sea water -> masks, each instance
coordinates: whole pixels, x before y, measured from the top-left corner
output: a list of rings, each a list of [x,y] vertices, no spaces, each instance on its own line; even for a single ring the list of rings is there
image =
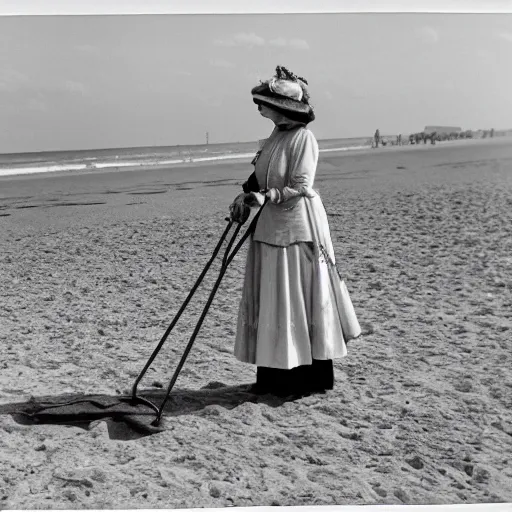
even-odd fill
[[[32,153],[0,154],[0,176],[5,176],[67,171],[80,172],[123,169],[130,168],[145,168],[154,166],[177,165],[185,163],[238,159],[252,159],[258,148],[258,142],[248,142],[244,143],[233,143],[183,146],[122,148],[70,151],[59,151]],[[347,151],[369,148],[370,144],[370,138],[352,138],[350,139],[337,139],[319,140],[319,146],[320,152]]]

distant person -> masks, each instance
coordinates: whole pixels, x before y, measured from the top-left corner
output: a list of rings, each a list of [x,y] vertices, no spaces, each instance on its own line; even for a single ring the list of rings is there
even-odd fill
[[[399,146],[403,145],[402,144],[402,135],[400,134],[397,135],[396,144]]]
[[[494,137],[494,129],[493,127],[490,131],[490,136],[491,138]]]
[[[377,148],[379,147],[379,143],[381,139],[380,134],[380,132],[378,128],[375,133],[374,138],[375,147]]]
[[[344,306],[336,289],[322,265],[334,265],[334,255],[326,211],[319,195],[313,188],[319,153],[317,140],[307,125],[316,118],[309,100],[307,80],[296,76],[284,68],[278,66],[275,76],[252,89],[252,98],[262,116],[272,121],[275,126],[254,163],[255,169],[244,186],[244,192],[236,197],[230,208],[232,220],[243,222],[247,215],[247,206],[255,206],[255,198],[267,197],[249,245],[242,296],[240,303],[234,352],[237,359],[257,366],[256,384],[250,390],[255,393],[268,393],[280,396],[303,394],[331,389],[334,385],[333,360],[347,355],[346,341],[360,334],[359,325],[349,337],[342,327],[340,313]]]

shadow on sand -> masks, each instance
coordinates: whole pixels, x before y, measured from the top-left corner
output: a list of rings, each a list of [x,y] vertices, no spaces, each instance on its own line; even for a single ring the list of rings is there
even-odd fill
[[[251,385],[227,386],[218,382],[212,382],[198,390],[184,389],[173,391],[165,407],[162,420],[158,426],[154,424],[156,414],[149,406],[139,403],[133,404],[129,395],[99,395],[71,394],[52,396],[32,397],[25,402],[0,405],[0,414],[10,414],[17,423],[25,425],[54,424],[79,427],[89,431],[93,422],[100,420],[106,421],[110,439],[121,440],[132,440],[165,431],[170,417],[195,414],[209,406],[219,406],[229,410],[248,402],[265,404],[276,408],[286,402],[296,400],[299,396],[292,396],[283,398],[271,395],[258,395],[251,392]],[[143,390],[138,395],[144,398],[150,400],[158,406],[165,396],[165,391]]]

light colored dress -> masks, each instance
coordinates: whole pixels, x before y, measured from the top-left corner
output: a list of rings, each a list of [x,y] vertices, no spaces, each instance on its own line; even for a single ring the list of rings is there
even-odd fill
[[[264,367],[287,369],[311,364],[313,359],[324,360],[345,357],[347,351],[333,293],[317,273],[315,262],[319,255],[318,245],[312,242],[317,238],[334,262],[334,257],[327,216],[319,194],[312,189],[318,161],[318,144],[312,132],[303,125],[286,130],[275,129],[267,140],[255,165],[255,174],[261,190],[272,190],[272,199],[264,206],[248,249],[243,290],[239,310],[234,353],[238,360]]]

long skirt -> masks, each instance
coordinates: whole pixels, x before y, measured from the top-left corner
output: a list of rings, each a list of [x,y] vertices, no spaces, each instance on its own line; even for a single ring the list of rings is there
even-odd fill
[[[268,387],[290,387],[285,381],[293,387],[298,383],[308,381],[312,388],[318,387],[327,389],[332,388],[333,378],[332,359],[346,356],[347,351],[337,313],[335,299],[327,293],[316,272],[317,251],[312,243],[301,242],[285,247],[279,247],[251,240],[248,251],[242,297],[239,310],[234,355],[241,361],[258,365],[257,381]]]

